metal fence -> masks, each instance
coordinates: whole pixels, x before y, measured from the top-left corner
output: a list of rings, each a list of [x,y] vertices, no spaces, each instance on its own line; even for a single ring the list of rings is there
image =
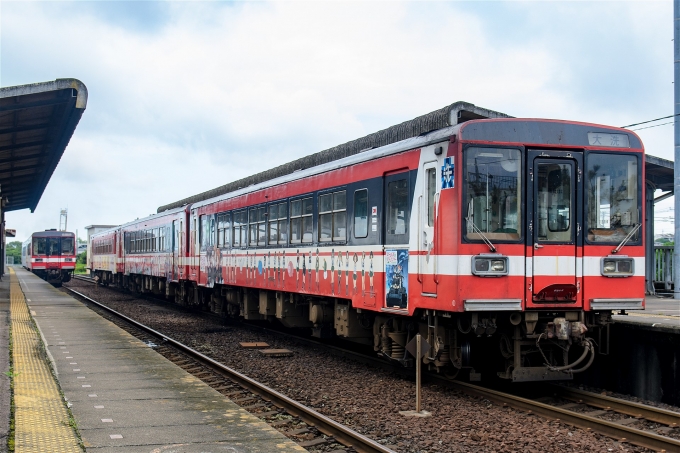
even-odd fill
[[[664,291],[672,291],[673,287],[673,258],[674,246],[654,246],[654,285],[657,290]]]

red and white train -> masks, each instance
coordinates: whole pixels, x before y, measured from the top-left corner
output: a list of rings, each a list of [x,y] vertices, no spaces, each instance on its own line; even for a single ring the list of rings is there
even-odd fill
[[[64,282],[70,281],[71,275],[75,268],[76,263],[75,234],[70,232],[58,231],[53,229],[34,233],[22,244],[22,266],[55,286],[59,286]]]
[[[381,356],[410,365],[414,363],[404,348],[418,331],[426,338],[430,351],[422,358],[428,366],[450,375],[467,368],[471,379],[479,378],[479,370],[493,369],[499,376],[516,381],[569,379],[592,364],[599,347],[608,347],[605,332],[613,311],[644,309],[644,149],[639,137],[628,130],[580,122],[514,118],[465,103],[456,103],[436,112],[220,188],[217,194],[205,193],[177,203],[175,207],[93,236],[89,267],[103,284],[113,283],[136,291],[163,294],[181,304],[199,305],[214,312],[254,320],[277,320],[288,327],[309,328],[314,336],[343,338],[372,345]],[[489,344],[499,353],[488,354]]]

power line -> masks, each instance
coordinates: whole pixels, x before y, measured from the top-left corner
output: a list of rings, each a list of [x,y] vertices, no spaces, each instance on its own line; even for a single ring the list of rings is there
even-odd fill
[[[639,125],[657,121],[661,120],[675,117],[680,115],[680,113],[678,114],[676,114],[651,120],[646,121],[638,123],[631,124],[626,126],[622,126],[622,128],[626,128]]]
[[[631,131],[636,131],[645,129],[652,128],[665,125],[674,124],[674,122],[665,122],[667,123],[663,123],[655,125],[644,127],[643,128],[631,129]]]

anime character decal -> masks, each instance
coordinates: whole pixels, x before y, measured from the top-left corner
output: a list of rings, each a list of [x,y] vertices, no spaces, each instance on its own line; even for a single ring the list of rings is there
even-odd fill
[[[407,309],[408,297],[408,267],[409,253],[407,249],[399,249],[395,250],[385,250],[386,304],[387,308]]]
[[[207,247],[205,258],[205,271],[207,275],[207,287],[212,288],[216,284],[224,284],[222,270],[222,257],[221,250],[216,246]]]

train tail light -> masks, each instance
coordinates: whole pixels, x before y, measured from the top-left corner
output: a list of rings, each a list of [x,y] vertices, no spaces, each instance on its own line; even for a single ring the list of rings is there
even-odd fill
[[[626,256],[609,256],[601,259],[601,275],[608,277],[626,277],[633,276],[635,272],[633,259]]]
[[[472,257],[472,273],[475,275],[485,277],[497,277],[505,275],[508,275],[508,257],[498,254],[481,254]]]

